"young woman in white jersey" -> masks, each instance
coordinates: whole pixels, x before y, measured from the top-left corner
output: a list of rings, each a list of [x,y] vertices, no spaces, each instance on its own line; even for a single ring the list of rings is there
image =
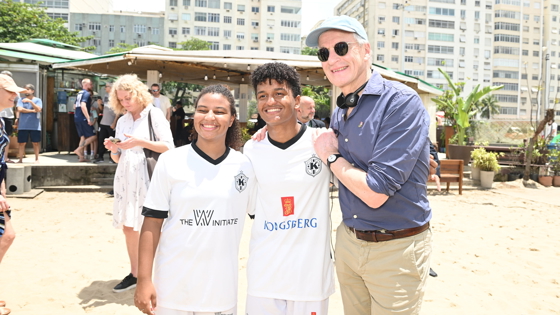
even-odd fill
[[[234,150],[240,147],[240,128],[237,120],[233,96],[225,85],[212,85],[202,90],[197,100],[194,121],[195,139],[192,144],[180,147],[160,155],[142,211],[145,217],[140,237],[138,285],[135,296],[135,304],[144,314],[171,315],[195,315],[236,314],[237,292],[238,250],[246,212],[253,206],[255,183],[252,165],[245,156]]]

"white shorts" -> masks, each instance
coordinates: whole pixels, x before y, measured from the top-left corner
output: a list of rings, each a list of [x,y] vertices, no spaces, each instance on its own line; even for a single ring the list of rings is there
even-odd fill
[[[277,299],[256,297],[248,295],[246,305],[246,315],[303,315],[301,314],[310,315],[328,315],[328,298],[321,301],[297,301],[281,300]]]
[[[199,312],[185,311],[173,309],[166,308],[158,306],[156,309],[155,314],[158,315],[237,315],[237,306],[229,310],[220,312]]]

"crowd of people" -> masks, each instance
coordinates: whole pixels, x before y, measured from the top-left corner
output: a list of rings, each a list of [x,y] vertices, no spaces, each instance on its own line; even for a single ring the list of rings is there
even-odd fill
[[[170,126],[171,117],[178,116],[181,124],[185,116],[181,103],[171,104],[156,83],[149,88],[134,75],[124,75],[105,86],[107,96],[92,110],[91,80],[85,78],[76,102],[75,121],[80,142],[75,151],[81,161],[87,161],[86,147],[99,140],[97,153],[94,145],[89,155],[102,161],[106,150],[117,165],[114,182],[113,227],[123,230],[131,272],[112,290],[117,293],[136,288],[134,303],[145,314],[178,315],[237,314],[238,251],[245,218],[253,219],[247,268],[248,282],[245,315],[279,314],[328,314],[328,298],[335,292],[334,271],[338,276],[345,314],[419,314],[430,268],[431,242],[430,218],[432,214],[427,197],[426,182],[434,167],[430,157],[428,133],[429,117],[417,93],[406,85],[385,79],[371,68],[371,48],[364,27],[356,20],[346,16],[328,18],[306,38],[307,47],[319,47],[318,56],[328,80],[342,91],[328,125],[314,118],[315,106],[313,99],[302,95],[299,74],[285,63],[270,62],[259,67],[252,73],[252,86],[256,96],[258,113],[265,125],[240,152],[241,134],[233,96],[226,85],[211,85],[202,90],[196,101],[190,144],[174,141]],[[18,87],[8,75],[0,75],[0,109],[11,107],[18,93],[25,93],[18,114],[39,116],[42,104],[34,96],[34,86]],[[14,238],[8,203],[3,192],[0,198],[0,261]],[[337,229],[336,247],[331,251],[329,200],[332,183],[337,183],[343,221]],[[33,125],[24,135],[33,141],[39,126]],[[153,154],[160,156],[153,172],[149,171]],[[3,122],[0,149],[8,142]],[[0,181],[5,175],[5,160],[1,159]]]

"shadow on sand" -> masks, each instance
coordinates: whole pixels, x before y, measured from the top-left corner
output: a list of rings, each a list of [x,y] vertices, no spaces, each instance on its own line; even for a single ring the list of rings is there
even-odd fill
[[[83,309],[97,308],[109,304],[116,304],[132,306],[134,305],[134,294],[135,290],[130,290],[119,293],[113,293],[112,288],[118,284],[121,280],[110,280],[108,281],[94,281],[88,286],[82,289],[78,295],[81,300],[80,305]]]

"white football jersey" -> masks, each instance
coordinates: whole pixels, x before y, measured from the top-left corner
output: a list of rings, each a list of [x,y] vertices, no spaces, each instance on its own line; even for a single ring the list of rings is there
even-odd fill
[[[144,205],[143,215],[163,218],[168,213],[163,226],[154,264],[154,284],[156,288],[158,305],[173,309],[198,312],[215,312],[234,308],[237,303],[238,275],[238,251],[245,218],[249,209],[254,206],[256,180],[251,163],[244,155],[231,149],[218,160],[213,160],[194,145],[187,145],[167,152],[161,155],[155,169]]]
[[[330,249],[329,186],[330,171],[315,153],[310,130],[303,124],[300,131],[295,138],[284,144],[271,142],[268,137],[260,142],[249,141],[244,148],[244,153],[251,161],[257,177],[258,189],[247,270],[248,278],[248,294],[253,296],[295,301],[319,301],[327,298],[334,293],[333,266]]]

